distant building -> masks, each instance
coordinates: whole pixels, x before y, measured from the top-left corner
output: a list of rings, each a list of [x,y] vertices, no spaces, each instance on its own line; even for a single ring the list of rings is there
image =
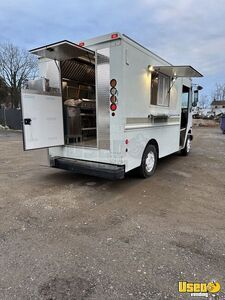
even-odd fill
[[[216,115],[220,114],[221,113],[225,113],[225,100],[216,100],[214,99],[211,104],[211,108],[212,110],[215,114]]]

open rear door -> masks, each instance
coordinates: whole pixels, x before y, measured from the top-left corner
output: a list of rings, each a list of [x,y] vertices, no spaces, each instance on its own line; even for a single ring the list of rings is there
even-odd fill
[[[63,121],[62,100],[61,96],[57,96],[45,95],[32,92],[28,90],[22,90],[21,100],[22,104],[23,125],[24,145],[24,150],[29,150],[42,148],[56,146],[64,145],[64,134]]]
[[[72,42],[65,40],[59,42],[30,50],[31,53],[39,56],[59,61],[76,58],[77,59],[83,60],[94,61],[95,52],[91,50],[84,47],[82,47]]]
[[[31,50],[31,53],[43,58],[48,58],[55,61],[56,70],[53,73],[57,72],[59,77],[59,87],[51,86],[52,78],[46,78],[49,83],[47,89],[41,80],[45,78],[34,81],[30,86],[31,89],[22,90],[21,96],[23,123],[24,149],[27,150],[36,149],[64,145],[63,109],[62,97],[60,92],[61,88],[61,79],[59,65],[57,62],[72,59],[77,59],[90,62],[94,62],[95,58],[95,52],[86,48],[65,40],[52,44],[44,46]]]

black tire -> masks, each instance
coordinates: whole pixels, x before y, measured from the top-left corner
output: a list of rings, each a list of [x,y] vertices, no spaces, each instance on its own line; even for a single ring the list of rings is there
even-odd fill
[[[139,176],[143,178],[147,178],[153,175],[155,171],[157,164],[158,158],[157,151],[155,146],[150,144],[145,149],[142,157],[142,161],[140,166],[138,169]],[[147,158],[150,162],[150,163],[148,166],[146,162]],[[151,157],[148,157],[149,156]]]
[[[189,154],[191,150],[191,137],[188,136],[186,141],[185,146],[181,151],[181,154],[184,156],[190,155]]]

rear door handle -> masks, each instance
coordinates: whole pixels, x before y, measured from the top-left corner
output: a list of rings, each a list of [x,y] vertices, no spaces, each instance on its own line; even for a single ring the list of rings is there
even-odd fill
[[[31,121],[33,121],[29,118],[25,118],[24,121],[24,125],[31,125]]]

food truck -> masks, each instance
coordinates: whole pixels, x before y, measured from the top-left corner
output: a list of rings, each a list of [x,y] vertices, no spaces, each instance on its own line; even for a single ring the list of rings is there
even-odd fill
[[[143,179],[154,174],[158,159],[179,151],[186,156],[191,150],[192,132],[192,107],[196,106],[198,98],[198,87],[194,88],[192,77],[203,77],[200,73],[190,66],[174,66],[127,36],[118,32],[114,32],[99,37],[76,43],[65,40],[33,49],[31,53],[38,56],[39,75],[37,79],[29,81],[21,96],[23,123],[23,130],[24,150],[28,150],[44,148],[48,148],[49,163],[51,167],[69,170],[79,173],[115,179],[120,179],[124,177],[126,172],[136,168]]]

